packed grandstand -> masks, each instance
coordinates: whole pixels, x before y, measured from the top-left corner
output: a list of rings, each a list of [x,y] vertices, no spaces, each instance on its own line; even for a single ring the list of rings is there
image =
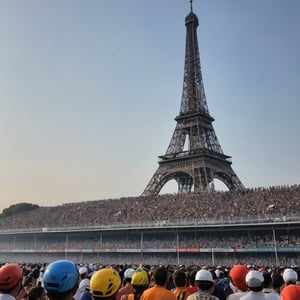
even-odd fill
[[[252,263],[260,265],[300,265],[300,185],[250,189],[239,191],[204,191],[200,193],[159,195],[155,197],[132,197],[63,204],[55,207],[40,207],[34,210],[0,218],[1,237],[0,242],[1,257],[3,261],[32,262],[49,262],[55,259],[68,258],[77,263],[107,263],[138,264],[142,263],[153,264],[196,264],[229,265],[237,263]]]

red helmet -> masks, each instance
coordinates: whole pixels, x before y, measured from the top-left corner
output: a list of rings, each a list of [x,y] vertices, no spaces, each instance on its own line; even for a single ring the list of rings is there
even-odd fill
[[[0,290],[9,290],[15,287],[22,278],[23,276],[23,271],[21,267],[17,264],[6,264],[0,268]]]

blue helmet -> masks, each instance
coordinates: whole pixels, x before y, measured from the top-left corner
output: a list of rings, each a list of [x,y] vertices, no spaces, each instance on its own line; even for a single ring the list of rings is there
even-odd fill
[[[74,263],[68,260],[59,260],[49,264],[45,271],[43,278],[43,283],[46,290],[50,293],[62,293],[70,291],[78,284],[79,276],[78,270]]]

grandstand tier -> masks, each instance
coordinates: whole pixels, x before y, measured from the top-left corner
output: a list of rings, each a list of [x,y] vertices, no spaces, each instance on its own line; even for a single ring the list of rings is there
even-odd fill
[[[65,204],[54,207],[44,207],[6,217],[0,218],[0,252],[2,261],[29,262],[49,262],[55,259],[68,258],[78,263],[97,263],[106,264],[110,263],[185,264],[207,264],[224,265],[236,263],[267,265],[299,265],[300,241],[300,185],[251,190],[223,192],[206,192],[181,195],[163,195],[155,197],[136,197],[112,199]]]

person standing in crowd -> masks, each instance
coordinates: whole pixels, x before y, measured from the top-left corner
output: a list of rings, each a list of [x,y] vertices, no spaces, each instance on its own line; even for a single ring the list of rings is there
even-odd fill
[[[22,284],[23,276],[23,270],[18,264],[10,263],[12,264],[7,264],[1,267],[0,270],[0,300],[19,300],[23,299],[27,297],[27,293]]]
[[[91,299],[90,290],[90,279],[88,278],[86,278],[80,281],[78,290],[79,294],[79,300],[89,300]],[[75,298],[73,299],[75,300]]]
[[[74,300],[80,300],[80,297],[82,293],[86,290],[86,287],[89,287],[90,279],[88,278],[89,274],[89,269],[85,266],[83,266],[79,268],[79,286],[74,296]]]
[[[296,285],[289,285],[285,287],[284,287],[281,292],[280,295],[280,300],[299,300],[300,298],[300,286]]]
[[[144,291],[148,288],[149,282],[149,277],[148,270],[144,268],[137,268],[134,273],[133,273],[131,282],[134,289],[135,290],[134,293],[129,294],[127,295],[123,295],[121,298],[121,300],[139,300],[141,297]]]
[[[198,291],[188,297],[187,300],[219,300],[219,298],[213,295],[212,294],[214,290],[214,281],[211,272],[205,269],[201,269],[196,273],[195,280],[196,284],[198,288]]]
[[[296,285],[298,279],[298,275],[296,271],[294,269],[290,268],[286,268],[283,273],[282,278],[283,276],[284,283],[282,289],[280,293],[280,300],[299,300],[300,298],[300,286]]]
[[[188,290],[189,294],[191,294],[195,293],[198,289],[195,282],[195,278],[197,271],[198,270],[194,269],[189,272],[188,281],[189,282],[187,290]]]
[[[143,300],[176,300],[176,298],[175,294],[166,288],[166,286],[168,279],[168,271],[163,267],[158,267],[158,268],[154,270],[153,274],[154,286],[151,287],[144,291],[140,299]]]
[[[276,291],[274,289],[272,284],[273,284],[271,273],[267,271],[263,271],[262,273],[264,278],[264,282],[263,286],[264,286],[263,290],[264,296],[265,294],[266,299],[271,300],[279,300],[279,293]]]
[[[58,260],[49,264],[46,269],[44,273],[43,280],[43,285],[47,292],[47,295],[50,300],[73,300],[73,296],[74,296],[78,288],[79,276],[78,270],[74,263],[68,260]]]
[[[227,300],[238,300],[247,293],[248,287],[246,283],[246,276],[249,271],[249,269],[244,265],[234,265],[229,272],[229,277],[231,282],[233,286],[233,294],[228,295]]]
[[[119,274],[115,269],[111,268],[104,268],[97,271],[92,275],[90,283],[90,292],[93,300],[116,300],[118,291],[120,289],[121,283],[121,279]]]
[[[46,292],[44,288],[40,286],[36,286],[36,287],[31,288],[28,294],[28,300],[47,300],[47,297]]]
[[[214,288],[212,294],[221,300],[226,300],[227,296],[227,292],[229,295],[229,292],[232,293],[232,291],[230,288],[230,286],[228,278],[225,277],[225,273],[223,271],[222,273],[218,272],[214,269],[210,269],[214,282]],[[222,276],[221,278],[216,276],[218,274]],[[220,272],[220,269],[216,269],[219,270]]]
[[[266,300],[266,298],[263,293],[263,287],[264,279],[263,275],[260,271],[256,270],[250,270],[247,274],[245,280],[246,278],[246,283],[248,287],[249,291],[244,295],[239,299],[241,300]]]
[[[179,300],[186,300],[187,298],[190,294],[188,291],[188,285],[186,273],[182,270],[178,269],[180,270],[175,270],[173,274],[173,282],[175,286],[174,293],[176,295],[176,299]]]
[[[284,286],[293,285],[295,285],[298,279],[298,275],[296,271],[295,270],[290,268],[286,268],[283,273]]]
[[[120,288],[117,294],[117,300],[120,300],[123,294],[124,295],[128,295],[132,293],[134,293],[134,289],[131,282],[133,274],[134,274],[135,270],[134,268],[127,268],[124,272],[123,286]]]

